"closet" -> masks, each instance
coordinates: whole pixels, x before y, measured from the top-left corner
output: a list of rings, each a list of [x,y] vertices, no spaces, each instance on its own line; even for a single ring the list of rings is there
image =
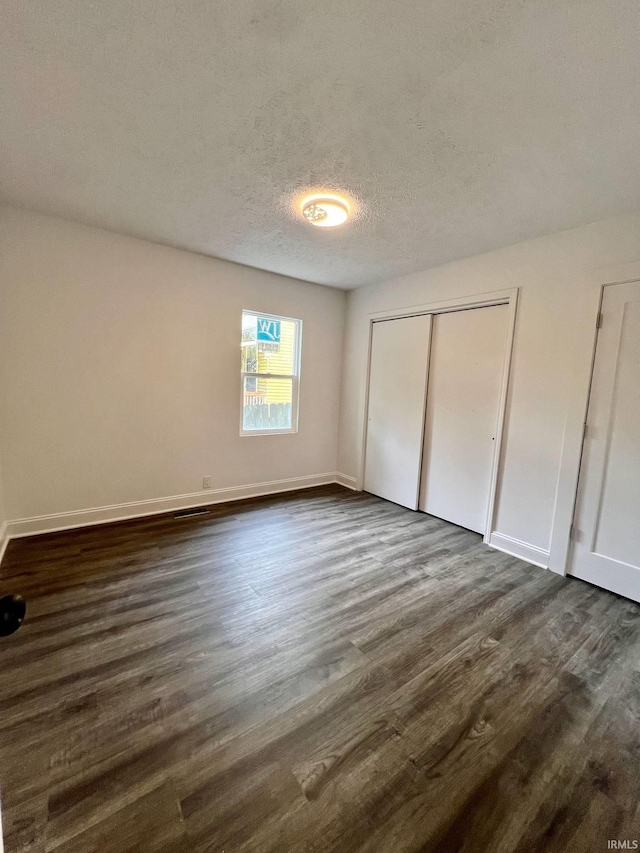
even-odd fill
[[[480,533],[486,532],[508,333],[508,305],[502,304],[374,322],[372,334],[364,480],[364,490],[412,509],[417,509]]]

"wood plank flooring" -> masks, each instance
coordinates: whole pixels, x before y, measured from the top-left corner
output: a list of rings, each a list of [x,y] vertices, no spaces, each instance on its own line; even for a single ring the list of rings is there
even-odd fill
[[[608,840],[640,840],[640,607],[575,579],[564,579],[485,547],[478,535],[364,494],[331,486],[288,495],[211,507],[210,515],[180,520],[165,516],[12,541],[2,566],[2,592],[21,592],[28,601],[27,619],[16,635],[0,640],[0,780],[6,853],[182,853],[279,853],[411,851],[501,853],[585,853],[608,850]]]

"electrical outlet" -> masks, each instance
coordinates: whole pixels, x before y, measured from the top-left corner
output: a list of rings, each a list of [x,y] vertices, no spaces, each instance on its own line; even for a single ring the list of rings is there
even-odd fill
[[[211,484],[212,478],[211,476],[207,476],[203,477],[203,489],[209,489],[211,488]]]

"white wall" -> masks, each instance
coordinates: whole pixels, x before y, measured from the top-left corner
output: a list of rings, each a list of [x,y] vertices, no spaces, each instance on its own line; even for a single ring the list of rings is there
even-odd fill
[[[588,283],[594,280],[594,271],[605,268],[640,260],[640,216],[625,216],[552,235],[380,284],[355,290],[349,294],[344,361],[338,467],[347,476],[358,477],[362,448],[368,324],[370,313],[516,287],[521,288],[514,351],[511,394],[508,406],[506,439],[495,529],[500,534],[549,552],[562,446],[573,375],[574,356],[582,364],[588,364],[592,355],[588,335],[576,336],[576,325],[587,298]]]
[[[348,297],[338,454],[337,428],[345,293],[11,208],[0,208],[0,450],[5,517],[11,520],[197,493],[204,475],[212,475],[214,490],[340,472],[356,479],[361,458],[364,409],[367,325],[370,313],[514,287],[521,287],[504,458],[495,531],[545,552],[549,549],[567,407],[572,385],[576,318],[584,307],[588,285],[596,270],[640,260],[640,216],[621,217],[532,241],[349,293]],[[241,438],[238,434],[240,314],[242,307],[304,319],[300,430],[296,435]],[[577,359],[587,365],[592,353],[583,334]]]
[[[11,520],[193,493],[202,489],[202,476],[211,475],[215,489],[330,473],[336,470],[338,411],[345,297],[343,292],[39,215],[3,207],[0,212],[0,426],[6,516]],[[261,437],[239,437],[240,378],[239,346],[242,308],[301,318],[304,325],[299,433]]]

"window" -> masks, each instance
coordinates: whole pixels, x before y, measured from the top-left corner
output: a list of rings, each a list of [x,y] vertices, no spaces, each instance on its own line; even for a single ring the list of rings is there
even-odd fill
[[[297,432],[300,360],[302,321],[248,311],[242,311],[241,364],[241,414],[240,435]]]

